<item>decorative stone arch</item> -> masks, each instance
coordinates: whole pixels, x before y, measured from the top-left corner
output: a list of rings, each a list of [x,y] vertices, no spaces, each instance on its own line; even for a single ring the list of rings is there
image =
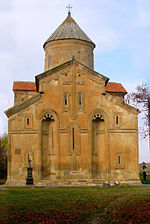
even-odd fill
[[[39,179],[49,181],[56,180],[56,175],[57,177],[58,172],[56,172],[56,169],[59,170],[59,162],[60,158],[59,147],[59,137],[58,133],[59,125],[59,119],[58,114],[53,110],[47,109],[40,112],[39,117],[39,165]]]
[[[42,120],[47,120],[48,119],[56,121],[55,120],[55,119],[53,115],[54,114],[48,113],[47,113],[43,115]]]
[[[50,109],[46,109],[42,111],[41,112],[39,116],[39,120],[41,120],[39,121],[46,120],[46,118],[50,118],[55,120],[56,121],[58,126],[59,126],[59,117],[57,113],[56,112],[56,111]]]
[[[110,123],[109,122],[109,118],[106,112],[101,109],[96,109],[92,111],[89,115],[89,119],[90,123],[93,119],[99,118],[104,119],[106,122],[106,124]],[[107,125],[106,126],[107,129]]]
[[[89,114],[89,124],[90,136],[91,156],[91,178],[94,179],[106,179],[108,178],[108,174],[106,174],[106,170],[110,170],[108,169],[109,165],[109,152],[108,129],[109,120],[108,115],[104,111],[100,109],[96,109]]]

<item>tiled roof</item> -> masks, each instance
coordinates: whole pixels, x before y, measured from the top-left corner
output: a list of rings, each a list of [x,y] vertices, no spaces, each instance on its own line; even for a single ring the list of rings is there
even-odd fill
[[[125,93],[126,95],[127,92],[122,85],[123,84],[112,82],[108,82],[106,86],[106,92],[110,92],[114,93],[112,92],[117,93]]]
[[[13,90],[31,91],[36,91],[36,86],[35,82],[31,82],[15,81],[13,84]],[[124,88],[120,83],[108,82],[106,86],[106,92],[123,93],[127,93],[127,92]]]
[[[73,39],[82,40],[87,41],[95,45],[92,41],[84,32],[78,25],[73,18],[72,19],[70,12],[67,17],[64,21],[55,31],[46,41],[44,44],[44,47],[46,43],[56,40]]]
[[[15,81],[13,84],[13,91],[17,90],[28,91],[36,91],[36,87],[35,82],[31,82],[19,81]]]

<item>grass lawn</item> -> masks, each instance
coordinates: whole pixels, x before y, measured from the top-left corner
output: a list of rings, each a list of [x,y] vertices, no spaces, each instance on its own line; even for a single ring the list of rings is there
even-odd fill
[[[150,175],[146,175],[146,180],[143,179],[143,174],[140,174],[140,178],[142,183],[145,184],[150,184]]]
[[[55,188],[1,188],[0,193],[0,223],[8,223],[12,224],[15,223],[19,224],[30,223],[60,223],[58,224],[67,223],[95,223],[129,223],[146,223],[150,223],[150,186],[144,187],[117,187],[103,188],[89,187]]]
[[[0,179],[0,185],[5,184],[6,183],[6,179]]]

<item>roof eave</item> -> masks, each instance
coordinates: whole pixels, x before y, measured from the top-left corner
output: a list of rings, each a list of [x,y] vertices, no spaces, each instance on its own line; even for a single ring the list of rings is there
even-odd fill
[[[111,91],[107,91],[106,89],[106,92],[111,93],[113,93],[125,95],[128,93],[126,92],[121,92]]]
[[[14,114],[15,114],[20,111],[26,108],[36,102],[40,100],[41,95],[39,93],[38,95],[34,96],[31,98],[27,100],[22,103],[17,105],[10,108],[5,111],[4,112],[8,118]]]
[[[47,40],[43,45],[44,50],[46,45],[47,44],[51,42],[62,40],[78,40],[83,41],[89,43],[93,45],[93,49],[94,48],[97,46],[93,43],[95,42],[90,41],[77,38],[64,38],[60,39],[48,40],[50,41]]]

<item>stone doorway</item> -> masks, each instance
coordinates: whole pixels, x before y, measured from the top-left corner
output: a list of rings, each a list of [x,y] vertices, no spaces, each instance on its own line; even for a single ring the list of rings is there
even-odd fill
[[[91,168],[92,174],[92,179],[104,178],[104,173],[103,168],[105,157],[105,122],[103,116],[99,113],[97,113],[97,114],[93,116],[92,123],[92,161]]]
[[[42,179],[45,180],[50,180],[51,178],[51,174],[54,169],[54,163],[52,160],[52,156],[54,155],[55,149],[55,144],[56,146],[55,140],[56,132],[55,123],[56,123],[54,118],[52,115],[48,114],[46,114],[43,119],[42,122],[42,127],[41,144],[41,167]]]

